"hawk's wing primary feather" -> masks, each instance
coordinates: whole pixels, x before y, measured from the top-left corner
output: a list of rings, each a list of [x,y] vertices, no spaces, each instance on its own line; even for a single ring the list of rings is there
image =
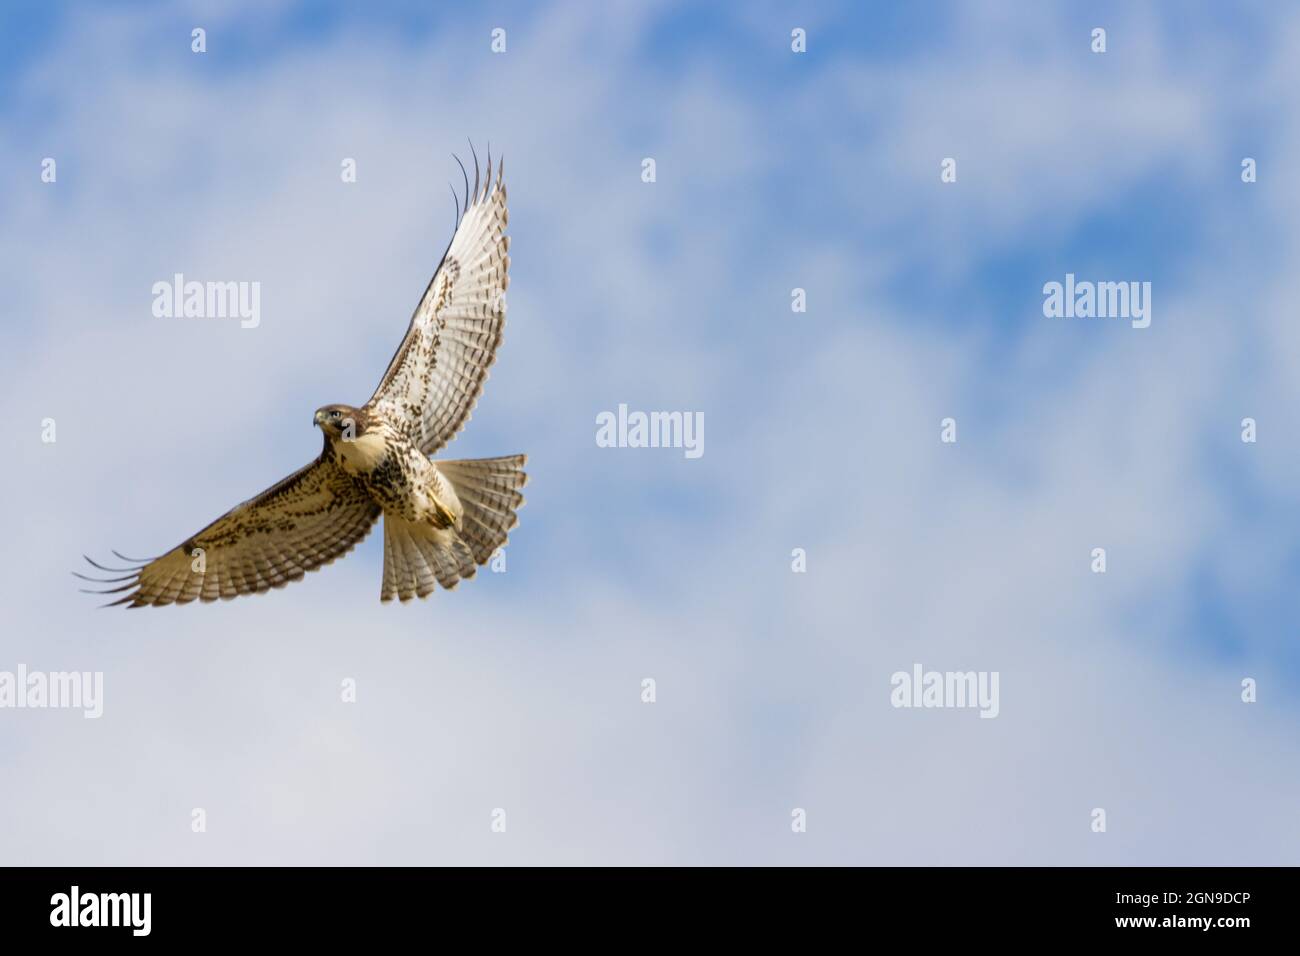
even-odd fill
[[[498,166],[495,182],[489,156],[486,181],[480,190],[478,165],[472,192],[467,184],[465,204],[449,247],[414,313],[407,332],[368,406],[402,429],[423,452],[430,455],[448,443],[468,421],[501,341],[505,317],[505,292],[508,285],[509,240],[504,234],[508,216],[502,165]]]
[[[320,458],[248,501],[242,503],[169,552],[139,567],[114,569],[90,562],[101,570],[126,572],[124,577],[97,583],[126,583],[105,593],[131,592],[112,604],[128,604],[132,607],[224,599],[280,587],[348,552],[369,533],[381,510],[362,487],[333,461],[328,445]]]

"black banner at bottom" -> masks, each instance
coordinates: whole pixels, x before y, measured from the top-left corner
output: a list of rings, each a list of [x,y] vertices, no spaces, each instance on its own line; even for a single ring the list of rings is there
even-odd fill
[[[703,868],[669,869],[203,868],[0,868],[0,916],[7,941],[101,943],[116,939],[214,943],[252,941],[384,942],[439,927],[469,931],[495,943],[515,934],[536,944],[561,933],[566,939],[622,930],[631,936],[602,936],[607,943],[688,928],[695,939],[716,935],[731,939],[809,938],[847,932],[859,939],[921,931],[926,943],[951,938],[1066,940],[1100,937],[1179,945],[1198,938],[1220,946],[1286,932],[1293,871],[1288,869],[1112,868]]]

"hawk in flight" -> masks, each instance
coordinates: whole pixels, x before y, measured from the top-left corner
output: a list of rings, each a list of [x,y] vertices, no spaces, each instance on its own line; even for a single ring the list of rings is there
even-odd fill
[[[102,571],[123,573],[122,577],[82,579],[121,586],[91,593],[127,594],[110,605],[146,606],[223,599],[279,588],[349,552],[384,515],[384,569],[380,600],[424,598],[439,584],[448,590],[475,573],[506,541],[523,501],[525,455],[473,460],[430,460],[463,428],[480,393],[503,334],[508,268],[507,205],[502,162],[493,173],[490,155],[481,187],[477,158],[472,190],[466,174],[464,202],[457,199],[457,221],[452,239],[374,395],[362,407],[328,404],[314,412],[313,422],[324,434],[323,450],[316,460],[240,505],[160,557],[138,562],[117,554],[132,567],[110,568],[85,559]]]

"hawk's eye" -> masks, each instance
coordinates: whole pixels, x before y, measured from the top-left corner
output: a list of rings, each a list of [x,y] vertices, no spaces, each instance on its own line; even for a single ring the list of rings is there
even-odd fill
[[[332,418],[337,419],[341,416],[339,410],[332,410],[330,414]]]

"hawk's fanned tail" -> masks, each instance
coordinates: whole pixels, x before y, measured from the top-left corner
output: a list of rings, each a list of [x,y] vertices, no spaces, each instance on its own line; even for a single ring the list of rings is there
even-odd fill
[[[460,537],[469,544],[475,563],[484,564],[498,548],[505,544],[509,532],[519,522],[515,511],[525,503],[520,490],[527,482],[527,476],[523,469],[528,456],[520,454],[498,458],[443,461],[436,462],[438,469],[453,485],[463,509]]]
[[[422,598],[435,591],[435,583],[450,591],[462,580],[474,576],[478,565],[486,563],[507,540],[508,534],[518,521],[516,511],[525,501],[518,489],[526,485],[525,454],[500,458],[435,462],[440,472],[452,483],[462,508],[460,527],[437,528],[427,523],[407,521],[388,513],[384,517],[385,554],[381,600]]]
[[[404,603],[414,597],[425,597],[435,590],[435,582],[448,590],[455,588],[461,579],[473,577],[477,570],[468,547],[451,528],[436,528],[427,523],[407,521],[388,512],[384,517],[385,558],[381,600],[387,602],[396,597]]]

